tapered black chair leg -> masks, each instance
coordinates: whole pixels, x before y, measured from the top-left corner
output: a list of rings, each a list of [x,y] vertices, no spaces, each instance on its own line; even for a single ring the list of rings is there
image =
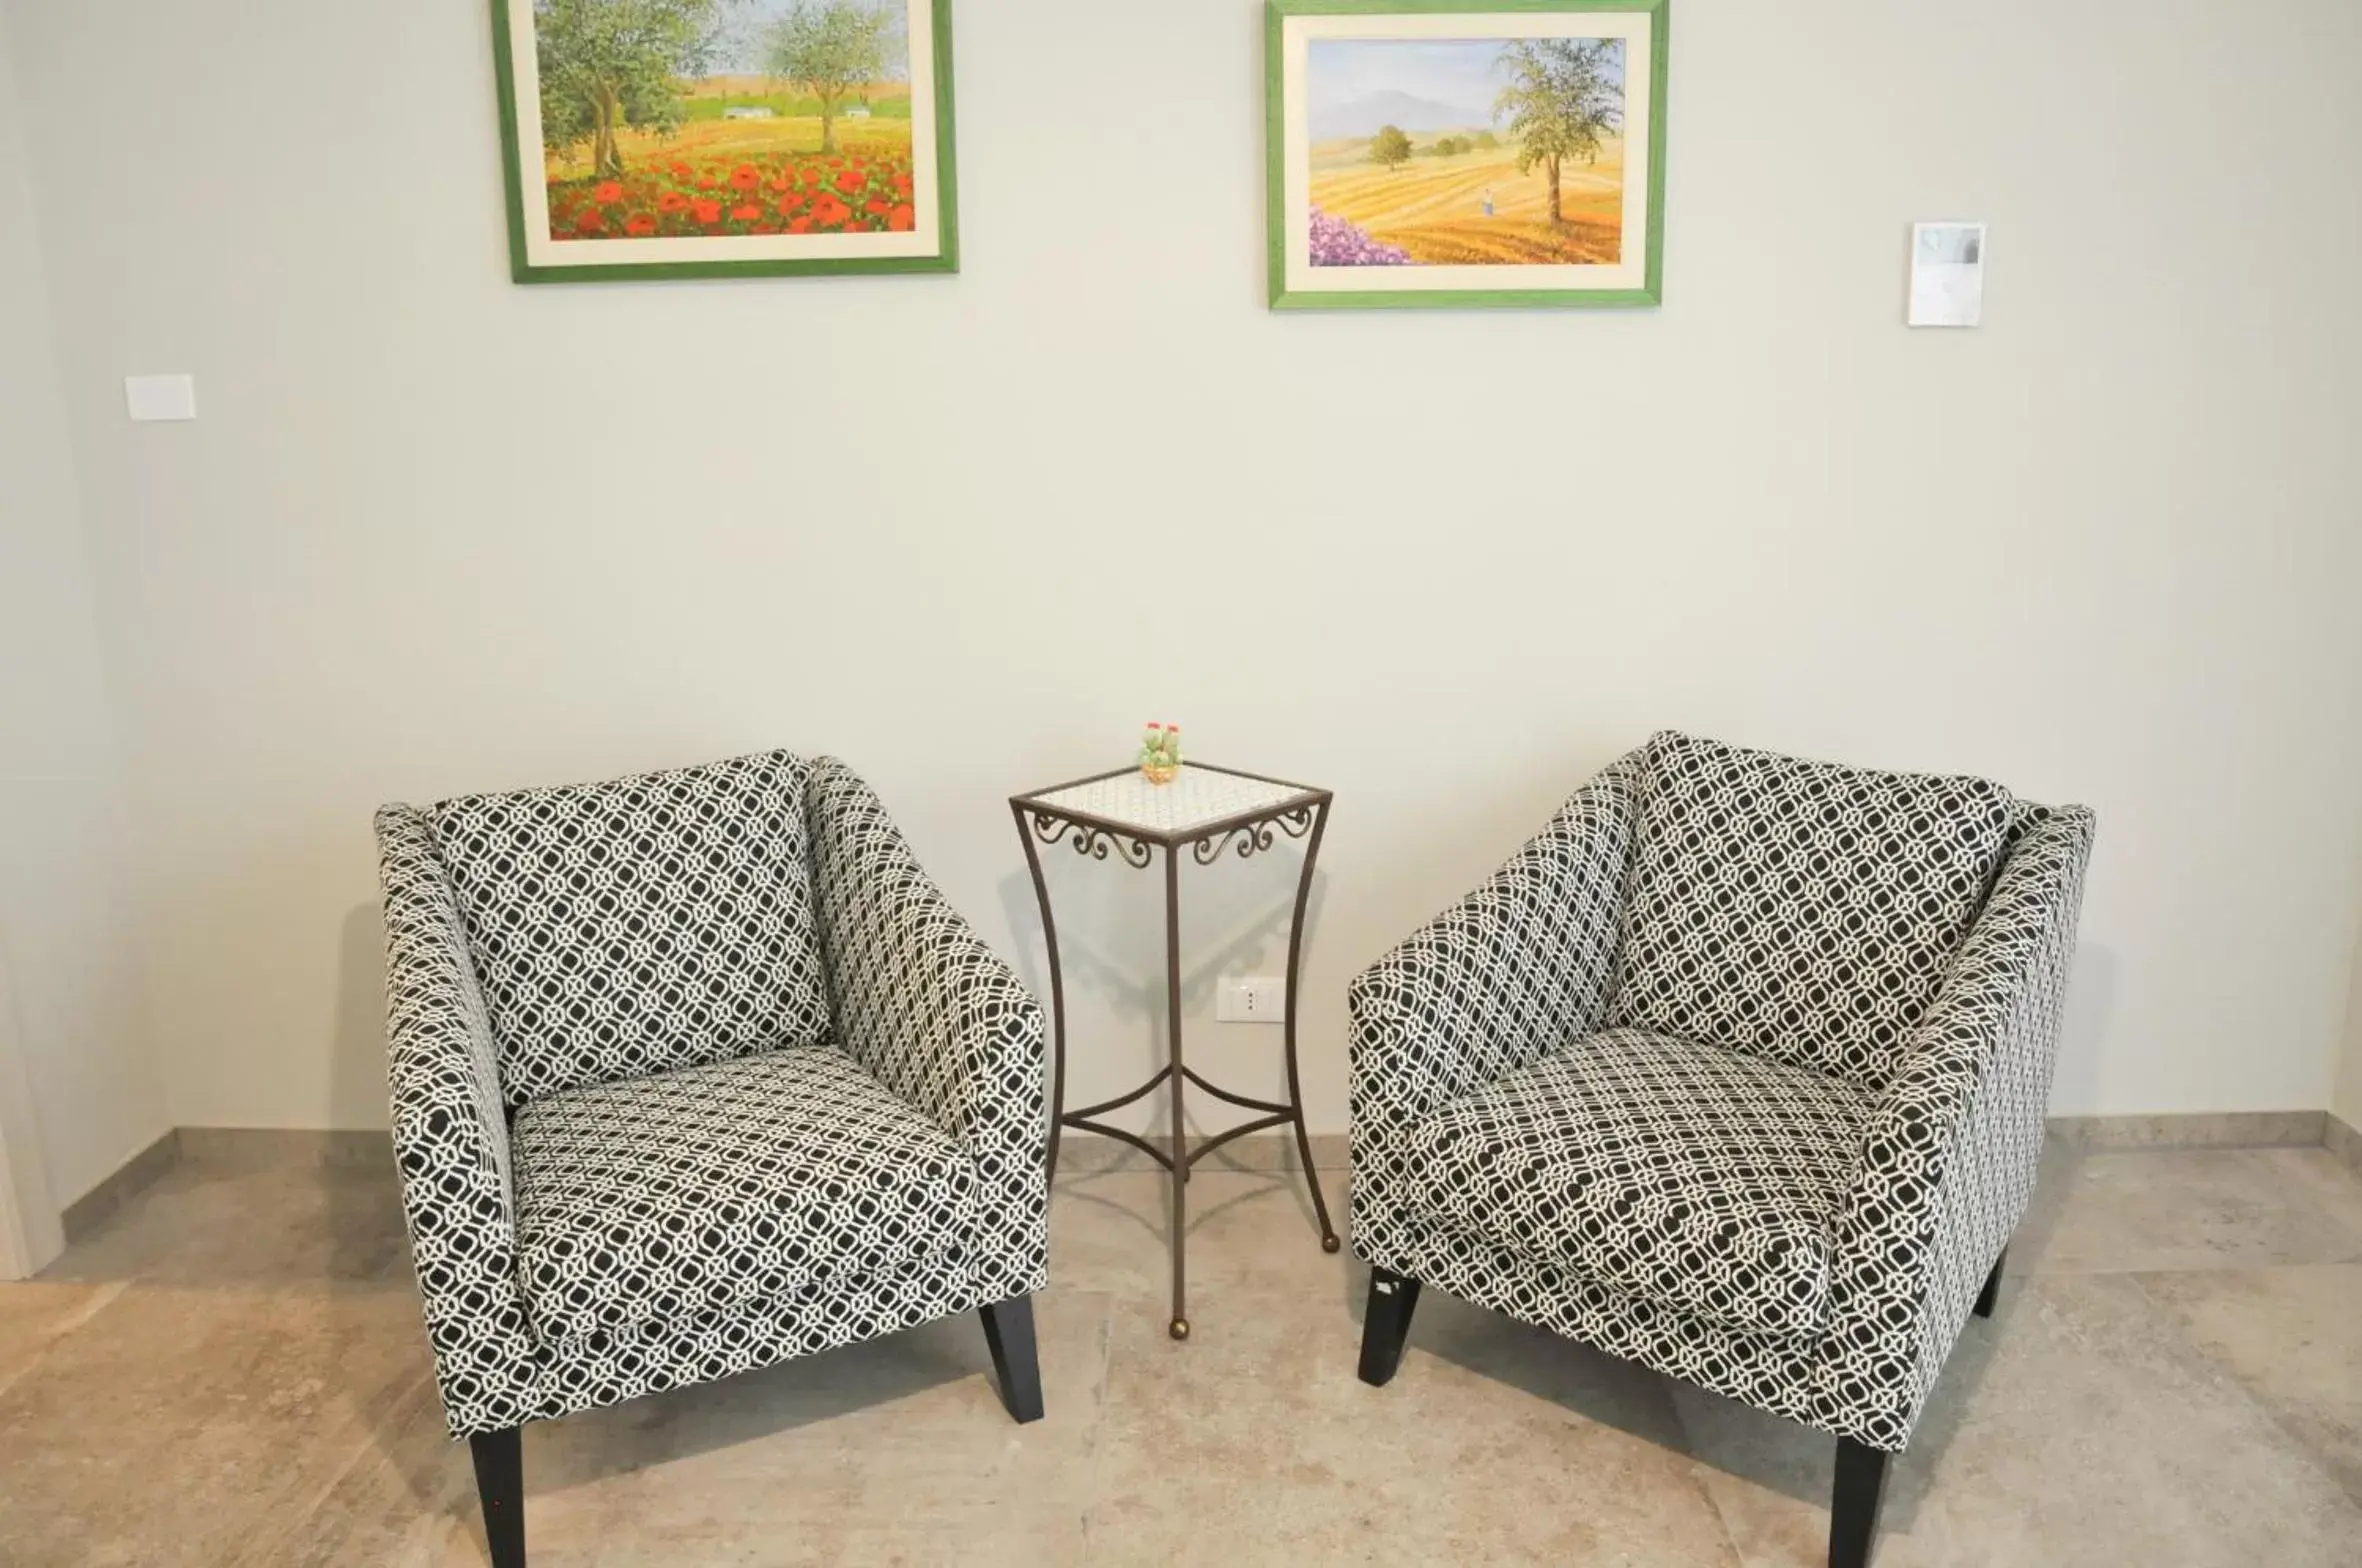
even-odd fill
[[[1991,1318],[1996,1305],[1998,1293],[2003,1277],[2007,1254],[2006,1246],[1997,1258],[1974,1307],[1974,1312],[1978,1317]]]
[[[1044,1409],[1032,1305],[1028,1294],[979,1308],[994,1372],[1004,1403],[1012,1417],[1021,1424],[1042,1419]]]
[[[1830,1568],[1867,1568],[1875,1544],[1888,1455],[1843,1436],[1838,1441],[1828,1562]]]
[[[520,1428],[512,1428],[471,1435],[470,1443],[493,1568],[525,1568],[526,1559],[523,1505]]]
[[[1377,1387],[1386,1385],[1398,1370],[1420,1289],[1418,1280],[1373,1267],[1366,1307],[1359,1367],[1360,1380]]]

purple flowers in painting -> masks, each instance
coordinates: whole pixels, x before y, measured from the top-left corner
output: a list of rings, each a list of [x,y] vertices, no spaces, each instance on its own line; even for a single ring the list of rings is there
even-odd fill
[[[1412,259],[1408,252],[1398,247],[1381,243],[1353,223],[1313,207],[1310,213],[1309,249],[1311,265],[1319,266],[1409,265]]]

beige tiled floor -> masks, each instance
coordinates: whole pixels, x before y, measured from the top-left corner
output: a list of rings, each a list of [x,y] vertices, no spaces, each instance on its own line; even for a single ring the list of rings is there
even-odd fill
[[[1304,1198],[1283,1177],[1207,1172],[1193,1185],[1191,1343],[1166,1339],[1160,1181],[1147,1173],[1062,1176],[1053,1234],[1054,1285],[1038,1309],[1049,1419],[1018,1429],[999,1410],[979,1330],[967,1320],[527,1432],[528,1516],[536,1564],[1013,1563],[1818,1564],[1832,1447],[1821,1437],[1429,1293],[1400,1377],[1385,1391],[1355,1381],[1359,1271],[1317,1250]],[[2362,1564],[2362,1183],[2318,1149],[2077,1154],[2054,1148],[1995,1320],[1971,1324],[1889,1493],[1881,1565]],[[370,1170],[181,1168],[31,1285],[0,1286],[0,1564],[482,1563],[466,1453],[443,1436],[389,1177]]]

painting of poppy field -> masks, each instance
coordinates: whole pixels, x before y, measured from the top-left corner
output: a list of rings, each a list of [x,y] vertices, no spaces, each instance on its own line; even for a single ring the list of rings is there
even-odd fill
[[[833,156],[778,154],[755,161],[759,155],[671,159],[654,168],[613,179],[552,180],[547,188],[550,232],[556,239],[617,239],[909,232],[915,227],[912,173],[907,149],[864,145]]]
[[[741,271],[951,270],[950,192],[936,165],[936,147],[948,131],[948,86],[928,70],[948,0],[500,0],[517,144],[512,149],[512,228],[520,281],[642,268],[671,275]]]

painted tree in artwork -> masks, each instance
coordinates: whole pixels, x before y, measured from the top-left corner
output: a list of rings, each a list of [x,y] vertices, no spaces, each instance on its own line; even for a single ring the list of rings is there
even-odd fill
[[[844,101],[884,77],[897,61],[899,41],[893,10],[855,0],[798,0],[770,31],[767,62],[772,73],[806,92],[819,102],[822,124],[822,154],[837,152],[834,125]]]
[[[1407,134],[1398,127],[1389,124],[1382,127],[1370,141],[1370,153],[1372,161],[1383,164],[1391,173],[1411,158],[1413,149]]]
[[[1596,162],[1603,138],[1621,128],[1623,116],[1622,39],[1525,39],[1506,45],[1501,58],[1512,79],[1496,100],[1494,115],[1506,118],[1507,129],[1516,140],[1520,173],[1542,165],[1548,177],[1550,221],[1562,224],[1561,185],[1563,164],[1573,160]]]
[[[702,75],[715,44],[720,0],[535,0],[534,17],[543,137],[548,148],[570,151],[588,140],[598,178],[619,178],[624,170],[618,134],[626,126],[661,131],[676,130],[684,118],[682,79]]]

